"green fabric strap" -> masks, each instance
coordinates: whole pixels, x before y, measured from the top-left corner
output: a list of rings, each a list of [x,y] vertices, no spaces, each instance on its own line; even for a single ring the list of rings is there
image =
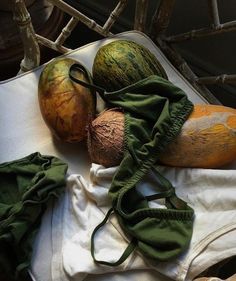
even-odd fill
[[[98,230],[103,226],[104,226],[110,216],[114,210],[111,208],[107,213],[104,219],[94,230],[91,236],[91,254],[93,258],[94,261],[100,264],[106,265],[109,266],[117,266],[123,263],[129,256],[134,250],[136,246],[136,243],[134,239],[129,243],[127,247],[124,251],[120,258],[115,262],[110,262],[101,260],[97,260],[95,256],[95,235]]]
[[[29,268],[32,249],[32,243],[40,224],[42,216],[48,205],[50,199],[59,197],[64,190],[65,184],[65,177],[67,170],[67,165],[59,159],[55,157],[42,155],[37,152],[23,158],[13,161],[0,164],[0,273],[2,272],[10,278],[17,280],[21,277],[24,281],[27,276],[27,269]]]

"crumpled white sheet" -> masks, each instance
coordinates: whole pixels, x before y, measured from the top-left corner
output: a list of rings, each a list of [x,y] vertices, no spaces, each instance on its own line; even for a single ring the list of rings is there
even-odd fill
[[[67,192],[65,197],[53,212],[52,227],[53,246],[52,270],[52,280],[91,280],[141,280],[138,273],[143,274],[142,280],[191,280],[210,266],[228,257],[236,255],[236,170],[184,169],[160,167],[160,172],[170,180],[175,187],[177,195],[187,202],[195,211],[194,229],[191,244],[187,252],[174,261],[170,262],[155,264],[145,259],[135,251],[122,265],[115,267],[104,266],[95,264],[90,254],[90,239],[92,231],[103,219],[106,213],[111,206],[108,195],[108,190],[116,168],[105,168],[99,165],[93,164],[90,171],[90,181],[86,181],[81,175],[74,174],[68,177],[67,186]],[[95,239],[96,253],[96,258],[111,261],[117,260],[127,245],[128,240],[120,228],[114,215],[109,222],[98,232]],[[153,191],[152,176],[150,173],[138,187],[146,194]],[[161,207],[162,201],[152,203],[154,207]]]

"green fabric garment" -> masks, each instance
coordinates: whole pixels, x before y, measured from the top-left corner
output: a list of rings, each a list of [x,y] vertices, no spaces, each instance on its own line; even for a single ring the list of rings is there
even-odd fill
[[[13,279],[26,278],[32,251],[32,243],[40,224],[41,218],[51,198],[57,198],[63,192],[65,184],[65,177],[67,170],[67,165],[59,159],[52,156],[44,156],[39,153],[34,153],[24,158],[9,162],[0,164],[0,270]]]
[[[173,186],[161,175],[156,167],[160,153],[164,151],[166,147],[179,133],[183,125],[193,108],[193,104],[188,99],[184,92],[167,80],[157,76],[150,76],[148,78],[116,92],[104,93],[104,98],[113,106],[118,106],[124,109],[125,115],[125,146],[124,157],[112,181],[109,193],[113,201],[113,208],[116,215],[123,230],[133,238],[132,242],[144,256],[159,261],[167,261],[174,258],[183,252],[188,246],[192,236],[193,216],[193,210],[183,201],[176,196]],[[157,194],[150,199],[143,196],[136,188],[137,183],[151,170],[156,174],[157,182],[156,190]],[[158,198],[165,198],[167,209],[155,209],[149,207],[148,201]]]
[[[153,75],[134,84],[114,92],[108,92],[94,85],[89,85],[70,76],[72,80],[87,87],[96,88],[104,100],[112,107],[119,107],[123,109],[125,114],[125,132],[124,137],[125,147],[124,156],[117,171],[112,180],[111,186],[109,190],[109,195],[112,200],[112,208],[108,213],[103,222],[97,226],[92,234],[91,243],[91,250],[92,256],[96,262],[107,265],[114,266],[121,264],[135,248],[141,252],[144,256],[159,262],[171,260],[181,254],[188,246],[190,242],[192,234],[194,211],[183,201],[176,196],[174,188],[170,182],[162,176],[158,170],[158,160],[160,153],[164,153],[166,147],[179,133],[183,125],[193,108],[193,104],[188,99],[185,93],[166,79]],[[94,240],[95,234],[106,222],[109,216],[113,211],[116,215],[121,226],[125,233],[129,235],[131,239],[131,243],[117,262],[101,261],[96,260]],[[146,198],[137,188],[137,184],[151,171],[156,175],[156,193]],[[149,208],[149,201],[158,198],[164,198],[166,209],[154,208]],[[70,69],[84,68],[77,64]]]
[[[158,160],[159,155],[166,147],[179,133],[183,125],[193,108],[193,104],[188,99],[184,92],[167,80],[158,76],[153,75],[130,86],[115,92],[105,92],[103,98],[115,107],[120,107],[124,110],[125,116],[125,145],[124,158],[114,179],[109,194],[116,201],[118,195],[136,184],[149,170]]]

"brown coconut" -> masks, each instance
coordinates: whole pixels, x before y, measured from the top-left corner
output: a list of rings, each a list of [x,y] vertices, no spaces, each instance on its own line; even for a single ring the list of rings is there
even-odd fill
[[[106,167],[110,167],[119,165],[123,157],[124,149],[124,113],[120,109],[116,108],[112,108],[102,112],[89,124],[88,129],[88,136],[87,140],[88,144],[88,150],[90,157],[91,161],[94,163],[100,164]]]

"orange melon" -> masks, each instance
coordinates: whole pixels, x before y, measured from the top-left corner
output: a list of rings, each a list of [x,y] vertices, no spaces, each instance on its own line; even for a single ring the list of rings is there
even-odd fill
[[[236,109],[219,105],[206,105],[198,104],[194,106],[193,111],[184,124],[179,135],[167,148],[160,157],[160,163],[170,166],[183,167],[216,168],[227,164],[235,160],[236,160]]]

